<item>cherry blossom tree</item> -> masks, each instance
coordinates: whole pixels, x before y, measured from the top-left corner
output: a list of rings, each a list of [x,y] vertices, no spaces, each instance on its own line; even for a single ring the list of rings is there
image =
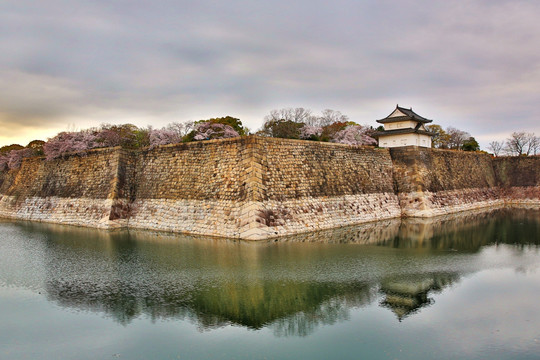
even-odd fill
[[[358,125],[350,125],[344,129],[337,132],[331,140],[333,142],[351,145],[376,145],[377,141],[373,138],[365,134],[369,128]]]
[[[62,132],[47,141],[43,146],[43,150],[46,156],[47,160],[51,160],[63,156],[64,154],[73,152],[82,155],[88,150],[99,146],[96,134],[91,131],[81,131],[77,132]]]
[[[29,148],[25,148],[18,150],[13,150],[6,154],[0,156],[0,172],[8,169],[16,169],[20,167],[23,159],[29,157],[36,155],[36,150]]]
[[[321,127],[308,125],[304,125],[300,130],[300,139],[311,140],[318,140],[321,135],[323,131],[323,128]]]
[[[5,155],[0,155],[0,171],[4,171],[8,169],[8,165],[9,159],[7,155],[8,154],[3,154]]]
[[[218,139],[231,138],[240,136],[238,132],[234,130],[231,126],[222,124],[220,123],[204,122],[197,125],[193,139],[196,141],[205,140]]]
[[[34,150],[29,148],[24,148],[26,149],[11,151],[9,155],[8,167],[11,169],[15,169],[20,167],[23,159],[26,158],[36,155]]]
[[[177,143],[181,142],[182,139],[178,132],[164,128],[162,129],[153,129],[149,131],[149,137],[150,149],[151,149],[157,146],[170,144]]]

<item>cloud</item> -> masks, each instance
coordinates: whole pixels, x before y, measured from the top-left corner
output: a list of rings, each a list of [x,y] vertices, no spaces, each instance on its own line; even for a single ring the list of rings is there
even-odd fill
[[[261,126],[263,116],[273,108],[303,106],[315,109],[336,108],[360,123],[370,123],[388,113],[395,104],[414,107],[421,115],[434,119],[443,126],[457,126],[483,139],[518,130],[540,132],[536,111],[540,81],[540,54],[534,45],[540,43],[539,4],[526,1],[473,1],[465,3],[434,1],[420,5],[414,1],[338,1],[331,4],[323,1],[272,2],[232,1],[225,2],[205,1],[72,2],[49,0],[38,3],[23,0],[1,4],[0,30],[0,126],[3,138],[25,131],[26,127],[56,128],[68,119],[79,121],[81,126],[97,126],[106,116],[114,116],[109,122],[130,118],[149,121],[157,127],[173,120],[178,121],[230,114],[238,116],[253,129]]]

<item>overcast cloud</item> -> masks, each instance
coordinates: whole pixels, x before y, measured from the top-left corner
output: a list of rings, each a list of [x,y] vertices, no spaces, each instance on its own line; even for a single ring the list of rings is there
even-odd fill
[[[523,130],[540,134],[540,116],[537,107],[540,101],[540,2],[536,1],[356,1],[250,1],[108,0],[82,1],[40,0],[4,0],[0,4],[0,145],[46,138],[66,129],[96,126],[103,122],[161,126],[173,121],[195,120],[228,115],[238,117],[254,131],[261,126],[263,117],[273,108],[306,107],[318,112],[326,108],[339,110],[358,123],[376,125],[374,120],[388,115],[397,103],[413,109],[444,127],[453,126],[469,132],[486,147],[489,141],[505,139],[512,131]]]

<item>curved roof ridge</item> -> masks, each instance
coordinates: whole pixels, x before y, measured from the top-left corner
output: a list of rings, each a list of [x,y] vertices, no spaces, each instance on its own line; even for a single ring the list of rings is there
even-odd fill
[[[412,106],[409,110],[396,104],[396,109],[390,114],[386,117],[382,119],[376,120],[379,123],[388,123],[409,120],[417,121],[423,123],[431,123],[433,120],[428,119],[421,116],[416,113],[412,110]],[[398,110],[406,116],[401,116],[389,117],[397,110]]]

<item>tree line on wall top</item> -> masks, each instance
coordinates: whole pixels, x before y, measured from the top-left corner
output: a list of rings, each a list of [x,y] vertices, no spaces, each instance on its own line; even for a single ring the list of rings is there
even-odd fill
[[[13,144],[0,148],[0,171],[19,168],[23,158],[40,155],[45,155],[48,161],[70,153],[85,154],[89,149],[119,146],[127,149],[152,148],[157,146],[175,143],[228,138],[248,135],[252,132],[243,125],[240,119],[228,116],[197,121],[174,122],[160,129],[156,129],[150,126],[138,127],[132,124],[124,124],[120,125],[104,124],[98,127],[77,131],[64,131],[45,141],[35,140],[24,146]],[[327,109],[318,114],[309,109],[298,107],[271,110],[265,117],[263,125],[255,134],[268,137],[332,142],[353,145],[376,146],[377,142],[374,137],[375,132],[385,129],[381,126],[374,128],[368,125],[361,125],[353,121],[339,111]],[[445,129],[438,125],[427,125],[427,130],[433,133],[432,147],[437,148],[470,151],[479,151],[479,144],[469,133],[452,127]],[[536,155],[540,150],[540,138],[532,134],[520,132],[514,134],[504,142],[491,142],[489,148],[496,157],[501,154],[516,155]]]
[[[0,148],[0,170],[19,168],[23,158],[39,155],[45,155],[48,161],[57,158],[69,153],[76,153],[82,155],[91,149],[120,146],[129,149],[152,148],[162,145],[185,142],[229,138],[248,135],[252,132],[243,125],[240,119],[228,116],[203,120],[180,123],[174,122],[160,129],[156,129],[150,126],[146,127],[138,127],[132,124],[113,125],[109,124],[103,124],[99,127],[75,131],[68,131],[62,132],[44,142],[40,140],[33,141],[25,147],[17,144],[6,146]],[[371,135],[376,131],[368,126],[363,126],[349,120],[347,116],[338,111],[326,109],[319,115],[315,115],[311,110],[302,108],[291,109],[271,110],[260,130],[255,133],[262,136],[320,141],[328,141],[356,145],[377,145],[376,141]]]
[[[518,132],[513,132],[510,137],[505,140],[507,141],[493,141],[489,143],[488,148],[496,156],[502,155],[521,156],[536,155],[540,153],[540,137],[535,135],[534,133]]]

